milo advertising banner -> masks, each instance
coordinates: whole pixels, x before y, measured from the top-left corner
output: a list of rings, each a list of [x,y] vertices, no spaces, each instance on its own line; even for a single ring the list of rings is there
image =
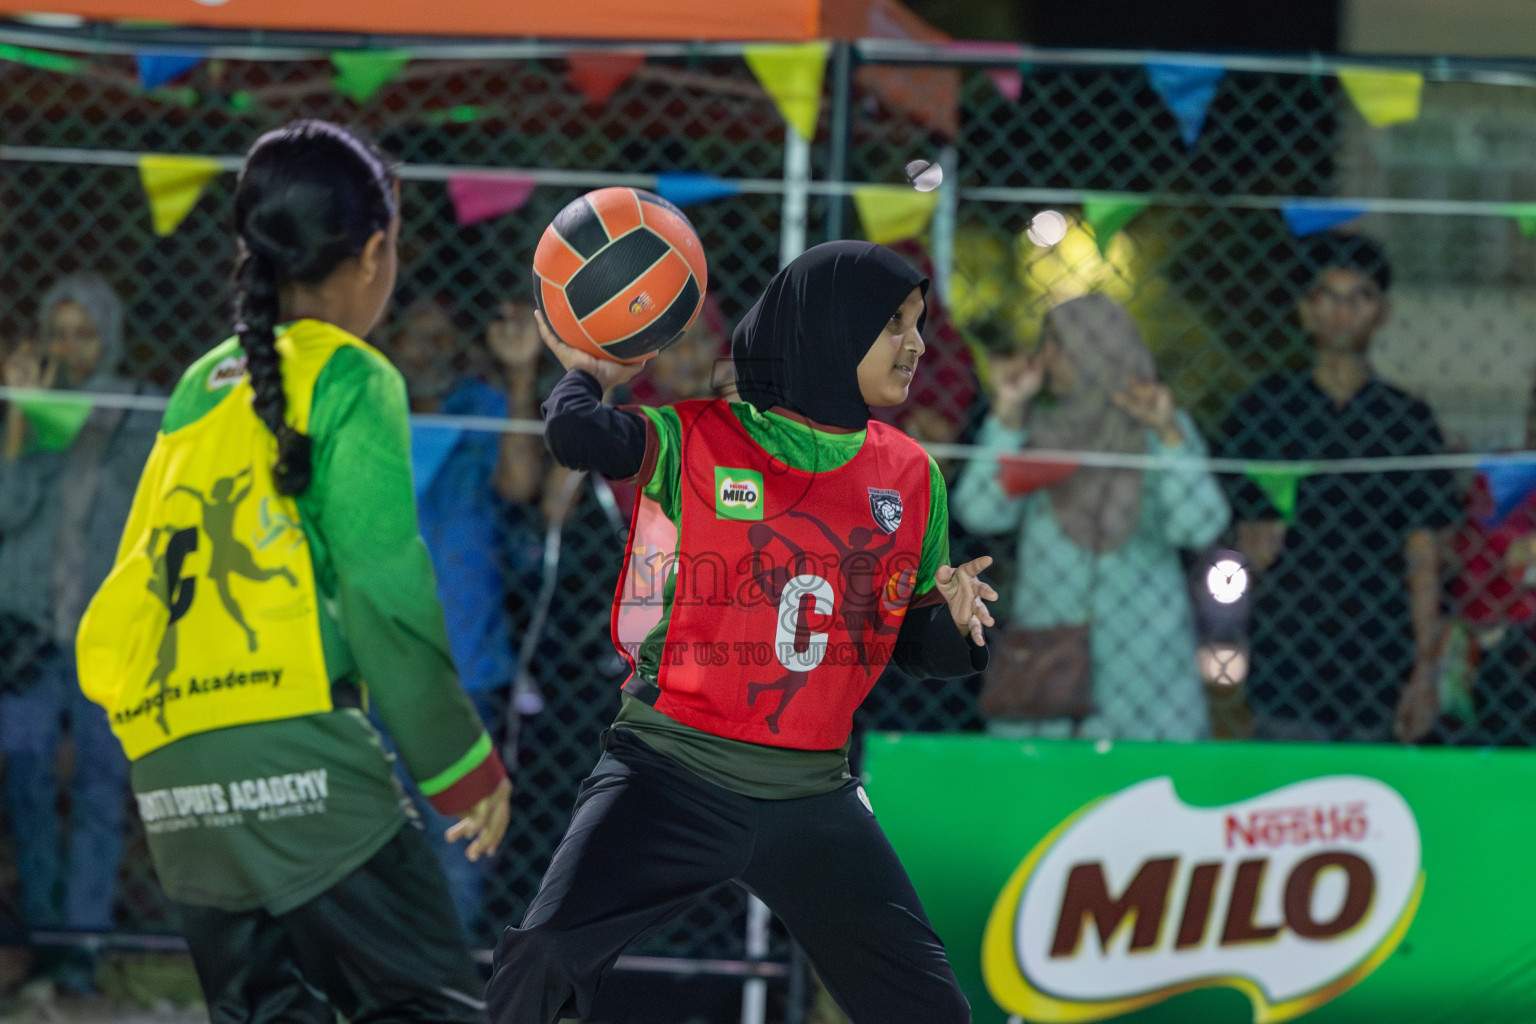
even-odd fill
[[[1100,1021],[1235,1024],[1278,1022],[1536,1022],[1536,884],[1531,867],[1536,838],[1536,754],[1524,751],[1419,750],[1386,746],[1088,743],[888,734],[869,738],[865,783],[876,813],[911,875],[980,1023]]]

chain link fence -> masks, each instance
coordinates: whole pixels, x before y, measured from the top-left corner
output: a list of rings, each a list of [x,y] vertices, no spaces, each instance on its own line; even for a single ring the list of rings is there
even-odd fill
[[[896,247],[938,279],[913,399],[890,419],[934,447],[949,480],[955,561],[989,552],[1014,634],[1086,656],[1092,710],[1041,719],[1006,679],[915,680],[889,670],[860,713],[863,728],[1178,740],[1247,737],[1388,741],[1404,729],[1429,741],[1526,744],[1536,738],[1532,619],[1536,612],[1536,510],[1521,462],[1489,456],[1534,446],[1528,416],[1536,364],[1536,251],[1511,204],[1536,195],[1536,75],[1438,62],[1414,123],[1370,128],[1325,66],[1254,61],[1228,67],[1192,145],[1139,63],[1123,54],[968,58],[867,46],[837,49],[810,161],[807,241],[860,234],[851,182],[900,183],[913,158],[942,162],[947,179],[930,229]],[[530,419],[556,376],[553,364],[493,351],[484,334],[496,318],[525,318],[533,245],[556,211],[588,188],[686,170],[746,183],[741,194],[687,208],[710,256],[711,303],[690,337],[634,385],[634,400],[659,403],[709,393],[730,329],[777,268],[784,228],[785,125],[738,55],[718,48],[654,51],[598,103],[573,86],[564,54],[416,59],[365,103],[338,96],[325,55],[270,42],[207,60],[175,85],[141,93],[126,47],[99,46],[70,71],[0,62],[1,340],[10,351],[50,339],[43,302],[52,284],[83,271],[100,275],[125,305],[122,368],[143,396],[164,395],[190,361],[229,332],[231,173],[216,177],[173,235],[155,236],[135,163],[144,152],[238,158],[258,133],[301,115],[365,126],[404,167],[401,281],[393,314],[374,339],[405,370],[416,411]],[[495,865],[460,889],[476,943],[485,946],[528,905],[615,707],[625,667],[608,642],[609,612],[633,489],[574,479],[547,464],[502,488],[495,447],[473,429],[451,438],[421,499],[451,509],[457,490],[432,499],[432,486],[479,489],[474,511],[495,525],[504,672],[476,695],[494,735],[515,757],[515,824]],[[644,942],[640,954],[739,959],[745,897],[726,887]],[[543,176],[518,213],[459,226],[444,178],[470,169],[525,169]],[[1284,215],[1295,202],[1361,196],[1359,230],[1378,241],[1395,273],[1384,295],[1377,251],[1295,237]],[[128,932],[172,931],[132,816],[114,922]],[[1,478],[0,564],[49,572],[50,552],[16,550],[33,536],[11,471]],[[26,690],[29,629],[14,616],[1,646],[11,692]],[[1124,230],[1093,229],[1094,204],[1141,198]],[[933,108],[947,89],[959,98],[954,123]],[[1367,342],[1376,377],[1350,377]],[[25,731],[12,696],[0,732]],[[438,563],[446,587],[467,567]],[[788,959],[786,938],[776,935],[769,957]]]

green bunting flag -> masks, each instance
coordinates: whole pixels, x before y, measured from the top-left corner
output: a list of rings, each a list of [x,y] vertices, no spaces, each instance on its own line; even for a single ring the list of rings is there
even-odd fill
[[[92,410],[92,403],[88,400],[65,397],[29,398],[17,398],[17,404],[33,430],[37,447],[46,451],[61,451],[69,448],[82,429]]]
[[[80,60],[62,54],[11,45],[0,45],[0,60],[18,63],[43,70],[65,73],[76,73],[82,65]]]
[[[1536,238],[1536,203],[1518,203],[1505,205],[1500,211],[1504,215],[1513,218],[1516,222],[1521,233],[1528,238]]]
[[[493,116],[494,112],[490,108],[471,105],[461,105],[455,107],[425,111],[421,116],[423,123],[436,127],[452,124],[467,124]]]
[[[1101,254],[1106,254],[1113,237],[1126,227],[1136,216],[1150,204],[1150,199],[1131,196],[1103,196],[1086,198],[1083,203],[1083,216],[1094,237]]]
[[[1264,492],[1280,517],[1288,526],[1294,523],[1297,494],[1300,480],[1313,472],[1312,466],[1299,464],[1293,467],[1281,469],[1266,468],[1262,469],[1252,468],[1245,470],[1245,475]]]
[[[411,60],[410,52],[402,50],[380,50],[376,51],[336,51],[331,54],[331,61],[336,70],[334,84],[337,91],[360,104],[367,102]]]

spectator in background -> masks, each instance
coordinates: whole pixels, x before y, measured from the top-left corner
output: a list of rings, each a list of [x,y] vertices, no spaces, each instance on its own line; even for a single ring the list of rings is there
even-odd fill
[[[1449,547],[1455,572],[1449,585],[1456,618],[1444,633],[1438,662],[1443,677],[1438,692],[1451,696],[1452,707],[1441,708],[1449,738],[1480,745],[1536,746],[1536,465],[1513,463],[1493,466],[1476,475],[1469,495],[1467,517],[1452,536]],[[1528,408],[1525,450],[1536,450],[1536,403]],[[1447,719],[1460,719],[1460,728]]]
[[[1438,634],[1440,582],[1436,530],[1456,521],[1459,504],[1449,472],[1394,472],[1286,476],[1232,481],[1239,546],[1256,575],[1248,694],[1260,738],[1304,740],[1417,740],[1431,728],[1437,711],[1433,645]],[[1302,266],[1308,280],[1297,310],[1316,351],[1310,370],[1274,373],[1240,394],[1221,428],[1220,455],[1247,460],[1306,461],[1429,455],[1442,451],[1442,436],[1428,405],[1375,377],[1370,360],[1372,337],[1388,318],[1391,269],[1381,248],[1363,237],[1326,235],[1304,249]]]
[[[517,673],[516,648],[506,603],[514,581],[527,581],[536,571],[541,552],[536,516],[515,517],[510,508],[536,508],[543,482],[545,456],[540,436],[415,424],[412,433],[412,459],[420,530],[434,566],[452,653],[464,687],[491,734],[509,709],[509,688]],[[385,349],[405,377],[412,413],[538,420],[537,369],[543,346],[528,307],[507,303],[486,330],[484,348],[466,342],[443,301],[424,296],[404,308],[387,334]],[[413,790],[413,798],[448,879],[462,925],[471,935],[480,916],[485,864],[469,861],[442,835],[452,823]]]
[[[992,406],[976,443],[990,458],[972,459],[962,472],[951,507],[968,530],[992,535],[1017,530],[1019,549],[1011,624],[1028,628],[1086,625],[1094,711],[1088,719],[1029,721],[991,718],[988,731],[1007,734],[1191,740],[1209,735],[1208,715],[1196,659],[1193,619],[1179,549],[1208,547],[1229,524],[1229,508],[1214,478],[1195,462],[1206,450],[1190,416],[1175,407],[1168,388],[1157,381],[1155,363],[1128,311],[1097,293],[1062,303],[1047,315],[1036,355],[1002,360],[994,364]],[[1173,465],[1157,470],[1079,467],[1051,485],[1020,495],[1004,489],[997,457],[1032,448],[1172,457]]]
[[[0,753],[4,757],[5,793],[16,848],[23,916],[30,931],[111,932],[117,875],[125,840],[128,765],[103,710],[82,695],[75,668],[75,632],[88,601],[111,568],[135,489],[158,429],[159,414],[96,406],[82,419],[71,406],[12,402],[6,412],[0,474],[0,683]],[[122,302],[97,273],[78,273],[62,279],[44,295],[39,309],[38,343],[23,342],[4,361],[4,381],[8,386],[133,395],[140,388],[117,372],[124,351]],[[36,969],[69,993],[93,992],[95,962],[89,946],[37,949]],[[59,784],[56,765],[67,727],[73,752],[68,843],[63,843],[56,808]]]

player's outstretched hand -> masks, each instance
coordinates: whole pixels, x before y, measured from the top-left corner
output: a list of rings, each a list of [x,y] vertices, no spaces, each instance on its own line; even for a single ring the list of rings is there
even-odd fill
[[[605,392],[616,385],[628,382],[640,373],[645,366],[644,362],[627,365],[596,357],[563,342],[550,326],[542,310],[535,312],[539,333],[545,345],[557,359],[565,370],[581,370],[590,374],[598,380]]]
[[[942,566],[935,573],[935,586],[946,601],[953,620],[962,634],[968,634],[977,646],[985,646],[983,627],[996,625],[986,602],[997,600],[999,595],[991,585],[979,579],[980,574],[993,563],[991,556],[983,556],[956,567]]]
[[[489,794],[460,816],[460,820],[446,831],[445,836],[452,843],[466,838],[472,840],[465,851],[466,860],[477,861],[481,856],[493,854],[499,846],[510,821],[510,797],[513,789],[510,781],[504,779],[493,793]]]

